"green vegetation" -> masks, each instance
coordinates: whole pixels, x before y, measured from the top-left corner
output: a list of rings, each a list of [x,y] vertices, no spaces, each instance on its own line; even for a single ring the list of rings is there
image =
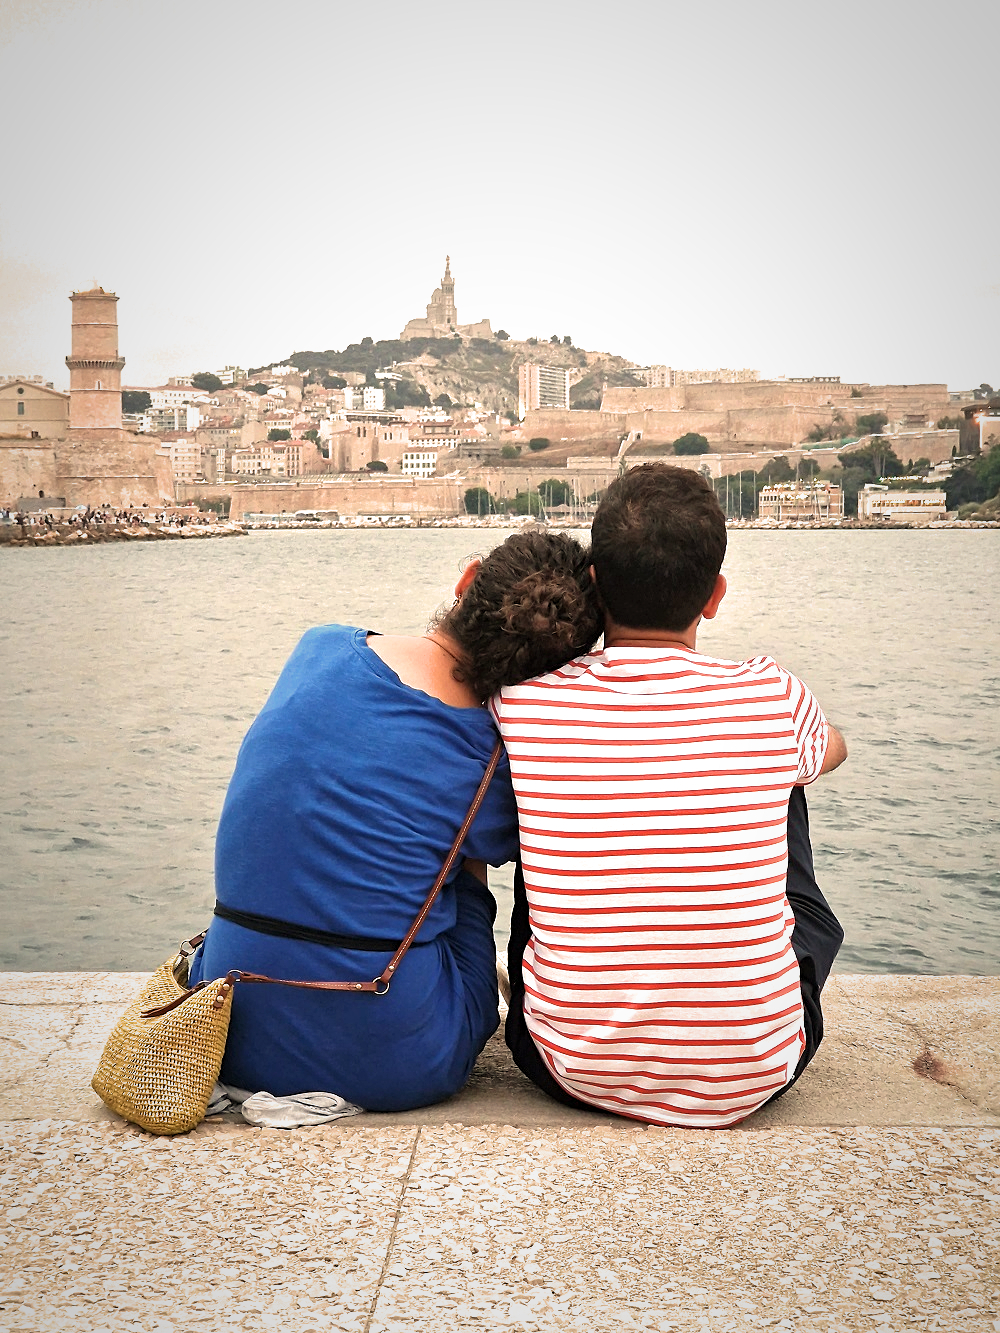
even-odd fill
[[[530,515],[535,516],[540,516],[542,512],[542,501],[537,491],[525,491],[517,493],[512,501],[505,506],[505,512],[520,516]]]
[[[285,441],[291,439],[291,432],[289,429],[277,428],[270,428],[266,439],[270,442]]]
[[[464,501],[466,513],[481,516],[497,513],[493,497],[485,487],[477,486],[469,488],[465,491]]]
[[[961,429],[964,424],[964,416],[945,416],[937,420],[936,424],[937,430],[957,429]]]
[[[844,438],[850,428],[849,423],[841,411],[836,411],[833,416],[829,425],[822,425],[817,422],[805,437],[808,442],[817,443],[828,440],[835,440]]]
[[[214,374],[209,372],[198,372],[192,376],[192,387],[209,392],[215,392],[222,387],[222,380]]]
[[[442,392],[433,399],[433,405],[441,408],[446,411],[450,411],[454,405],[454,400],[446,393]]]
[[[384,381],[385,395],[385,404],[387,409],[396,410],[406,406],[429,407],[432,403],[425,388],[412,379],[405,377],[397,381],[388,380]]]
[[[838,457],[838,462],[843,471],[835,478],[843,488],[845,516],[857,515],[857,494],[865,485],[876,482],[886,475],[896,476],[903,472],[903,465],[886,439],[874,440],[861,448],[842,453]],[[885,416],[879,412],[873,416]]]
[[[856,428],[862,434],[880,434],[889,421],[886,413],[879,411],[873,413],[859,415],[856,419]]]
[[[1000,494],[1000,442],[962,467],[955,468],[945,482],[944,486],[949,510],[970,504],[980,505]]]
[[[510,335],[505,329],[498,329],[494,335],[496,340],[501,341],[505,341],[509,340]]]
[[[308,439],[315,443],[318,443],[319,435],[319,431],[315,427],[304,431],[304,438]]]
[[[372,472],[388,472],[388,466],[383,460],[370,460],[365,466],[365,470]]]
[[[571,504],[574,499],[574,493],[571,483],[561,479],[551,478],[541,482],[537,488],[538,492],[541,497],[546,508],[566,504]]]
[[[520,456],[521,451],[521,447],[509,444],[504,444],[501,448],[501,458],[509,460]]]
[[[267,385],[259,382],[247,386],[248,390],[262,396],[268,393],[269,389]]]
[[[148,412],[151,407],[151,398],[148,392],[144,390],[122,390],[122,412],[133,414]]]
[[[545,437],[534,437],[529,440],[528,445],[529,449],[534,452],[538,452],[547,449],[550,444],[550,440]]]
[[[699,455],[709,451],[709,444],[707,439],[704,435],[694,432],[688,432],[674,441],[673,447],[675,455]]]

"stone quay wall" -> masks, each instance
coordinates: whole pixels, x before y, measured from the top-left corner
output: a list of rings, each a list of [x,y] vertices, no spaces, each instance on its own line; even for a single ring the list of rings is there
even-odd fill
[[[370,515],[398,515],[419,518],[453,517],[464,513],[464,493],[470,483],[465,479],[423,479],[404,477],[375,477],[360,479],[306,477],[295,481],[233,485],[230,521],[242,521],[247,514],[291,514],[301,510],[334,510],[343,518]]]

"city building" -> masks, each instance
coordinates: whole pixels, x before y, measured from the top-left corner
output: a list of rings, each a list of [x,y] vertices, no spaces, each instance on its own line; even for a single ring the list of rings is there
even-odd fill
[[[69,395],[55,390],[51,384],[43,382],[40,377],[11,377],[0,384],[0,435],[50,439],[65,437],[69,419]]]
[[[434,476],[437,465],[437,451],[432,449],[407,449],[402,452],[400,470],[405,475],[427,478]]]
[[[145,413],[141,415],[139,429],[144,433],[160,435],[166,432],[185,432],[197,430],[201,424],[202,416],[200,409],[192,404],[188,403],[183,405],[164,407],[152,407]]]
[[[945,519],[947,514],[946,494],[944,490],[915,490],[893,489],[883,483],[868,483],[858,494],[858,518],[910,525],[923,524]]]
[[[844,515],[844,504],[842,487],[826,482],[816,482],[807,484],[783,483],[763,487],[758,496],[758,510],[760,518],[782,522],[795,522],[842,519]]]
[[[367,412],[374,411],[385,411],[385,392],[384,388],[373,386],[365,386],[362,391],[362,410]]]
[[[519,419],[523,420],[529,411],[547,408],[569,410],[570,372],[565,369],[526,362],[519,365],[519,398],[518,411]]]
[[[682,370],[663,365],[652,365],[640,371],[648,388],[669,388],[684,385],[703,383],[739,383],[758,382],[760,373],[755,369]]]
[[[204,479],[205,474],[202,459],[202,448],[193,431],[187,432],[183,431],[161,436],[162,447],[168,451],[172,467],[175,486]]]

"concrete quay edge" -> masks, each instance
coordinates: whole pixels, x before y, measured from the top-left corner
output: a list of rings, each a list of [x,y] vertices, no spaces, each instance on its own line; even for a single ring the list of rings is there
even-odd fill
[[[772,1107],[727,1132],[659,1128],[551,1104],[520,1077],[497,1037],[488,1045],[465,1091],[447,1103],[398,1116],[364,1115],[294,1132],[256,1129],[239,1119],[209,1120],[189,1135],[159,1139],[120,1121],[97,1103],[88,1082],[106,1033],[144,979],[142,974],[6,974],[0,1019],[0,1329],[52,1333],[167,1333],[278,1329],[285,1333],[419,1333],[504,1329],[584,1333],[603,1328],[673,1333],[750,1333],[755,1330],[1000,1333],[1000,977],[833,976],[826,993],[827,1040],[799,1086]]]
[[[833,974],[824,993],[825,1042],[795,1089],[742,1124],[748,1130],[785,1126],[1000,1126],[1000,977]],[[90,1078],[109,1029],[145,979],[144,973],[6,973],[0,1005],[0,1120],[63,1118],[71,1120],[114,1119],[90,1090]],[[525,1080],[514,1066],[498,1032],[486,1046],[464,1091],[444,1103],[398,1114],[365,1114],[358,1121],[373,1125],[481,1125],[503,1123],[520,1127],[618,1125],[631,1123],[600,1112],[575,1111],[552,1102]]]

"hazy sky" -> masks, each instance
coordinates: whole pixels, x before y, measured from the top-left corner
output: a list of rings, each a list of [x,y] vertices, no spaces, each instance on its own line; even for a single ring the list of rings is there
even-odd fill
[[[813,3],[652,0],[611,4],[542,0],[337,3],[223,4],[213,0],[6,0],[0,11],[0,118],[6,150],[0,213],[0,373],[41,374],[66,388],[71,290],[97,283],[117,292],[125,384],[151,384],[190,370],[269,363],[301,349],[339,348],[366,335],[391,338],[425,307],[450,252],[460,320],[490,319],[516,337],[570,334],[578,345],[683,368],[756,366],[765,374],[829,374],[875,382],[947,381],[953,389],[1000,382],[1000,246],[996,53],[1000,46],[1000,5],[980,0]]]

